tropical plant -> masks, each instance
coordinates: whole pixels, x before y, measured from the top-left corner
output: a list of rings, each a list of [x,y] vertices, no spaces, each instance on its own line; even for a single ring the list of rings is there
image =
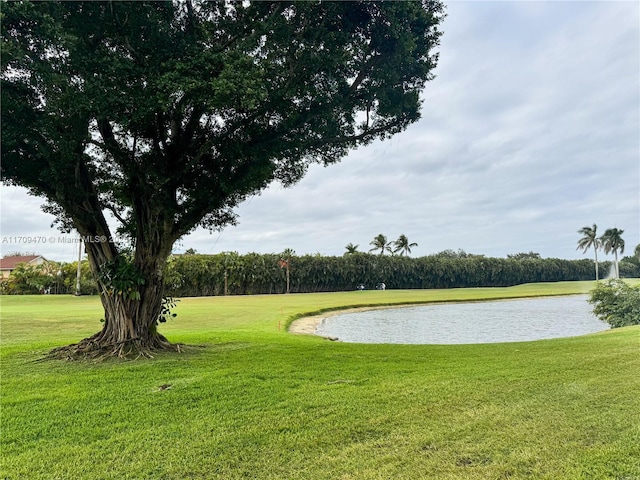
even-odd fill
[[[286,277],[286,293],[289,294],[290,292],[290,277],[291,257],[295,256],[295,252],[291,249],[285,249],[280,258],[278,264],[280,267],[285,269]]]
[[[98,285],[92,272],[88,260],[82,260],[80,263],[80,295],[92,295],[99,294]],[[77,294],[78,278],[78,261],[66,264],[63,264],[61,269],[62,273],[63,291],[66,293],[73,293]]]
[[[606,281],[598,283],[594,289],[590,293],[588,301],[594,305],[594,314],[604,321],[608,323],[614,328],[640,324],[640,286],[632,287],[622,280],[618,279],[610,279]]]
[[[598,262],[597,253],[598,250],[601,246],[601,240],[597,236],[597,225],[594,223],[592,227],[586,226],[578,231],[579,234],[583,235],[578,241],[578,245],[577,249],[581,249],[585,254],[590,248],[594,248],[595,262],[595,272],[596,280],[599,280]]]
[[[395,253],[400,253],[400,255],[410,255],[412,247],[416,247],[419,245],[416,243],[410,243],[406,235],[402,234],[393,244],[397,247],[392,251]]]
[[[618,252],[624,253],[625,243],[621,236],[625,231],[617,228],[608,228],[600,238],[600,241],[606,254],[612,252],[614,253],[616,278],[619,278]]]
[[[334,164],[352,149],[401,132],[420,118],[422,88],[433,78],[444,8],[440,0],[413,2],[214,2],[186,0],[157,2],[64,2],[4,2],[2,6],[1,107],[2,182],[19,185],[48,201],[47,211],[58,219],[63,229],[75,228],[84,238],[88,257],[99,283],[117,281],[123,289],[107,284],[99,285],[106,317],[102,331],[62,351],[60,355],[147,355],[153,350],[178,350],[157,330],[165,287],[163,272],[175,242],[199,226],[217,231],[236,221],[235,207],[275,181],[289,187],[303,177],[311,163]],[[125,264],[119,239],[135,248],[124,279]]]
[[[380,251],[380,255],[382,255],[386,252],[393,253],[391,247],[392,242],[388,242],[386,236],[382,234],[378,234],[370,244],[374,247],[368,251],[371,252]]]
[[[345,255],[355,254],[358,253],[358,249],[359,245],[354,245],[351,243],[350,243],[345,247],[346,249]]]
[[[58,267],[52,262],[40,264],[18,263],[7,280],[7,293],[22,294],[30,294],[50,292],[57,280],[56,271]]]

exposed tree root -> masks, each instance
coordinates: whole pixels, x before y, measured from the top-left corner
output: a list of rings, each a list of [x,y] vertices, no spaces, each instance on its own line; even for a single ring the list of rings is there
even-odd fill
[[[163,352],[172,352],[181,353],[183,350],[183,346],[179,344],[173,344],[161,335],[157,334],[149,338],[145,339],[134,338],[118,342],[113,342],[105,341],[102,337],[102,332],[78,342],[79,343],[53,349],[46,358],[53,359],[61,359],[70,361],[83,359],[100,361],[114,358],[125,359],[154,358],[155,354]]]

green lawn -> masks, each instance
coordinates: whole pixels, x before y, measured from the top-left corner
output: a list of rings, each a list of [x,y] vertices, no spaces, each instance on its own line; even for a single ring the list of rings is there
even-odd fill
[[[640,479],[640,327],[630,327],[582,337],[521,343],[450,346],[364,345],[343,343],[286,333],[287,323],[300,314],[351,306],[460,300],[587,292],[593,282],[573,282],[497,288],[198,298],[183,299],[177,308],[178,317],[161,328],[170,340],[189,344],[184,354],[162,354],[151,360],[90,362],[40,361],[50,348],[82,339],[100,329],[101,308],[98,298],[61,296],[1,297],[0,479],[521,479]]]

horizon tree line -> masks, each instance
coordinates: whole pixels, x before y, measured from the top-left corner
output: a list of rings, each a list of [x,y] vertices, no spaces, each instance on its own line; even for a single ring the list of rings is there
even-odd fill
[[[167,284],[166,295],[170,297],[193,296],[314,292],[348,290],[359,283],[372,284],[384,280],[389,288],[444,288],[480,286],[500,286],[541,281],[584,280],[593,279],[593,259],[571,260],[543,258],[536,252],[524,252],[508,255],[505,259],[467,253],[463,250],[446,250],[418,258],[358,252],[354,255],[323,256],[318,253],[298,255],[292,250],[269,254],[226,252],[211,254],[198,254],[193,248],[184,253],[171,256],[166,272]],[[39,266],[27,266],[13,271],[11,276],[0,281],[0,295],[45,293],[72,294],[76,291],[77,262],[68,263],[50,262],[46,272]],[[620,258],[619,271],[620,277],[640,277],[640,244],[632,257]],[[86,259],[82,261],[81,295],[100,293]],[[614,266],[613,261],[603,260],[598,267],[606,270]],[[287,283],[287,269],[291,275]]]

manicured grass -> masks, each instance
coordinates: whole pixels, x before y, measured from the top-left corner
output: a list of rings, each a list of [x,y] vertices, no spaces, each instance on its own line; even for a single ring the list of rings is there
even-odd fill
[[[182,299],[177,310],[179,316],[161,329],[168,338],[190,345],[182,355],[159,355],[153,360],[89,362],[39,361],[50,347],[75,341],[100,329],[101,306],[97,298],[51,297],[1,297],[2,317],[0,479],[503,479],[640,479],[640,327],[630,327],[582,337],[522,343],[449,346],[365,345],[331,342],[312,336],[290,335],[284,327],[299,314],[352,306],[586,292],[593,285],[589,281],[491,289],[463,289],[432,291],[399,291]]]
[[[192,335],[207,335],[215,339],[220,335],[230,334],[236,336],[245,332],[253,336],[257,334],[285,334],[286,328],[292,319],[307,314],[349,307],[506,298],[547,295],[557,295],[588,292],[593,286],[594,282],[560,282],[552,283],[528,284],[504,288],[466,288],[442,290],[400,290],[324,293],[319,294],[269,295],[186,298],[180,301],[176,310],[178,318],[162,326],[162,332],[174,341],[188,341]],[[0,301],[2,320],[0,333],[3,349],[13,345],[53,346],[80,339],[101,329],[100,321],[103,313],[98,297],[48,296],[1,296]]]

